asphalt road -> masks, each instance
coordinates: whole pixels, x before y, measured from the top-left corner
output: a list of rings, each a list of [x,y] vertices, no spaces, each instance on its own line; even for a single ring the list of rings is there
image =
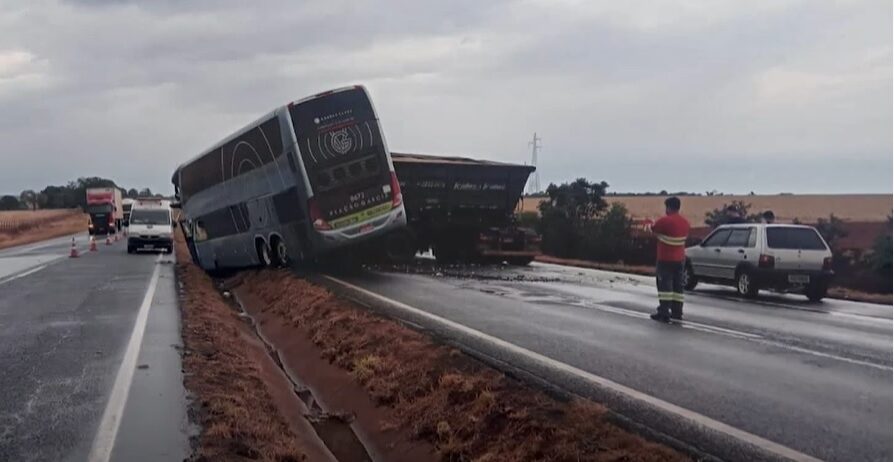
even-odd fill
[[[831,300],[812,305],[802,297],[763,294],[756,302],[738,299],[732,290],[709,285],[687,295],[684,324],[667,326],[647,319],[657,303],[652,279],[591,270],[536,264],[526,268],[492,267],[442,268],[423,262],[420,267],[380,269],[336,277],[349,283],[611,381],[810,456],[831,461],[892,460],[892,307]],[[691,442],[696,448],[727,458],[752,458],[733,451],[722,453],[699,442],[699,425],[689,427],[619,402],[621,412],[674,438]],[[518,364],[525,361],[484,343],[472,347],[504,362]],[[418,317],[410,320],[466,345],[476,342],[453,331],[426,325],[429,321]],[[572,379],[537,377],[587,395],[587,387]]]
[[[181,460],[189,453],[189,429],[178,353],[179,323],[172,258],[153,254],[127,255],[123,241],[107,246],[100,242],[99,252],[88,252],[86,235],[78,235],[79,258],[69,258],[70,237],[0,251],[0,371],[0,460],[31,461],[126,460],[130,461]]]

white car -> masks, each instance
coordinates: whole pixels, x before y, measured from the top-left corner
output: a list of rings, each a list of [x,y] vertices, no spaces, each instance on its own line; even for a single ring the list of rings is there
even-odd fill
[[[832,275],[832,254],[827,244],[814,227],[799,225],[756,224],[728,224],[717,228],[698,245],[686,249],[686,261],[684,283],[687,290],[693,290],[699,281],[734,286],[740,295],[753,298],[761,289],[801,293],[814,303],[825,297]]]

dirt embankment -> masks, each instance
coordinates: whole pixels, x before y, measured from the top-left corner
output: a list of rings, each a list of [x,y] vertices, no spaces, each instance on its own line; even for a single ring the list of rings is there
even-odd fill
[[[425,335],[371,313],[362,307],[286,271],[263,270],[246,273],[236,293],[245,293],[251,300],[245,307],[259,322],[261,331],[279,351],[284,363],[300,364],[310,354],[308,348],[295,348],[295,338],[305,338],[317,354],[349,376],[380,410],[379,429],[399,432],[403,437],[433,445],[438,459],[449,461],[475,460],[488,462],[538,460],[569,461],[675,461],[688,459],[677,452],[628,432],[610,422],[603,407],[586,400],[560,401],[527,386],[453,349],[436,343]],[[364,421],[363,409],[346,409],[356,414],[357,421]]]
[[[326,453],[303,418],[301,405],[293,401],[291,386],[270,358],[250,327],[216,289],[211,279],[191,262],[180,233],[176,233],[179,242],[176,248],[178,281],[182,286],[180,301],[182,320],[184,383],[193,400],[190,412],[192,419],[203,428],[193,444],[194,452],[190,459],[196,461],[230,461],[258,460],[279,462],[326,459]]]
[[[0,249],[37,242],[51,238],[73,234],[87,230],[88,217],[79,210],[43,210],[39,211],[24,211],[0,212]]]

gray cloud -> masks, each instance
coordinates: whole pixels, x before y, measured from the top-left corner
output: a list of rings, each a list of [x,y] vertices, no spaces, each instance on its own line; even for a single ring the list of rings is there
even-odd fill
[[[345,83],[365,83],[372,92],[393,150],[461,154],[518,162],[527,160],[527,141],[535,130],[544,137],[540,182],[565,180],[582,175],[609,181],[615,189],[669,189],[747,191],[891,191],[892,90],[891,3],[870,0],[832,3],[804,0],[756,2],[585,2],[567,1],[443,2],[389,1],[263,2],[36,0],[6,5],[0,12],[0,191],[11,192],[91,174],[110,176],[121,183],[167,190],[170,173],[176,165],[278,104]],[[795,178],[776,171],[806,173]]]

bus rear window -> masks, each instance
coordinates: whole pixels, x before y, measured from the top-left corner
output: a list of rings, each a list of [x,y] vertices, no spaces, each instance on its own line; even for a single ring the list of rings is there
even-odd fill
[[[767,235],[767,243],[768,247],[776,249],[824,250],[828,249],[825,244],[817,232],[814,229],[806,228],[770,227],[766,229]]]
[[[365,91],[356,88],[337,92],[316,98],[294,105],[290,109],[290,115],[294,127],[302,161],[311,183],[311,189],[318,192],[334,189],[346,184],[352,184],[367,178],[381,176],[386,170],[387,161],[377,120]]]

